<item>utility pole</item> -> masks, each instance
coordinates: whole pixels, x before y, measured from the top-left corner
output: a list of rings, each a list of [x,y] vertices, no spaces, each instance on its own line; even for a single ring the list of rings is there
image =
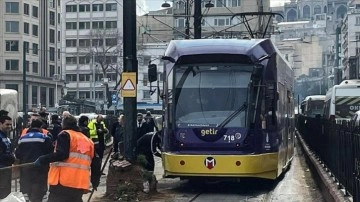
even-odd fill
[[[339,56],[340,52],[339,47],[340,49],[340,42],[339,44],[341,29],[339,26],[337,26],[336,31],[336,39],[335,43],[336,51],[335,60],[334,77],[334,85],[336,85],[340,83],[341,79],[341,72],[339,68],[340,61],[340,57]]]
[[[124,34],[123,36],[124,54],[123,60],[124,64],[124,72],[135,73],[137,76],[138,69],[137,65],[136,36],[136,0],[124,0],[123,3],[123,26]],[[137,101],[136,97],[124,97],[124,113],[126,120],[124,135],[124,158],[133,163],[135,159],[135,154],[134,150],[136,145],[136,107]]]
[[[27,91],[28,93],[26,86],[26,68],[26,62],[27,46],[26,48],[25,43],[23,43],[23,75],[23,128],[26,128],[27,126],[27,98]]]
[[[185,25],[186,23],[185,27],[186,25],[185,35],[186,33],[185,39],[189,39],[190,37],[190,21],[189,23],[190,13],[191,13],[189,8],[190,8],[189,4],[189,0],[186,0],[185,10],[186,20]]]
[[[257,36],[259,39],[261,35],[262,37],[263,33],[263,26],[262,19],[262,15],[259,15],[258,18],[258,27],[259,25],[258,30]],[[262,0],[258,0],[257,2],[258,6],[258,12],[260,13],[264,12],[263,8],[263,4]],[[271,17],[270,15],[269,17]]]
[[[202,16],[201,9],[201,0],[194,0],[194,38],[197,39],[201,39],[201,28],[202,30],[201,24]]]

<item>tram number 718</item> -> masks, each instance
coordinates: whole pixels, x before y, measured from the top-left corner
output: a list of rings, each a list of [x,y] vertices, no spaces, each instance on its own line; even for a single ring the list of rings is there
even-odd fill
[[[224,141],[231,142],[235,141],[235,136],[233,135],[225,135],[223,136],[224,140]]]

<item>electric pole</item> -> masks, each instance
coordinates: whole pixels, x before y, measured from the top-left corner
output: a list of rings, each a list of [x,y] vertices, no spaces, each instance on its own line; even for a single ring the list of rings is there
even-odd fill
[[[340,49],[340,42],[339,44],[341,29],[339,26],[337,26],[336,31],[336,38],[335,45],[336,51],[335,60],[334,77],[334,85],[336,85],[340,83],[341,79],[341,72],[339,68],[340,61],[340,57],[339,56],[340,52],[339,47]]]
[[[26,72],[27,70],[26,65],[26,61],[27,47],[25,45],[25,41],[23,44],[23,76],[22,74],[23,80],[23,113],[23,128],[26,128],[27,126],[27,119],[28,121],[27,114],[27,96],[28,90],[27,92],[26,85]]]
[[[186,23],[185,27],[186,25],[185,34],[186,34],[185,39],[189,39],[190,37],[190,21],[189,23],[190,13],[191,13],[189,7],[190,9],[189,0],[186,0],[185,10],[186,20],[185,25]]]
[[[197,39],[201,39],[201,25],[202,15],[201,10],[202,12],[201,3],[203,1],[199,0],[194,0],[194,38]]]
[[[124,64],[124,68],[123,72],[131,73],[135,73],[137,78],[137,75],[138,70],[137,63],[136,38],[136,0],[124,0],[123,3],[123,40],[124,55],[123,60]],[[124,155],[125,159],[131,162],[134,162],[135,158],[136,134],[136,107],[137,101],[136,97],[124,97],[124,113],[126,122],[124,130]],[[135,86],[137,85],[137,80]]]

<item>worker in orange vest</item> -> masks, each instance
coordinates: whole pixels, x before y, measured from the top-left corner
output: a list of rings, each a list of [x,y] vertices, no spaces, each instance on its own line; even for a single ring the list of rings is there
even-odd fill
[[[98,165],[98,156],[95,155],[94,144],[90,139],[78,131],[77,120],[72,116],[64,118],[62,123],[63,131],[58,135],[54,153],[42,156],[41,156],[35,161],[35,165],[39,166],[50,163],[50,169],[48,175],[48,181],[50,194],[49,195],[48,202],[62,202],[67,201],[78,202],[82,202],[82,195],[88,191],[90,187],[90,180],[94,189],[96,189],[99,184],[101,173],[100,165]]]
[[[32,121],[36,119],[40,119],[41,121],[41,116],[39,114],[33,113],[32,115],[31,113],[30,120],[29,126],[30,125]],[[48,130],[41,128],[41,133],[43,134],[51,137],[51,133]],[[21,137],[25,135],[29,129],[28,127],[26,128],[24,128],[21,133]]]

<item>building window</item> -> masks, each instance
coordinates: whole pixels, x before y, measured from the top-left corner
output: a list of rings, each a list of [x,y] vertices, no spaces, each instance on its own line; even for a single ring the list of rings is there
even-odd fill
[[[241,5],[241,0],[233,0],[231,1],[232,5],[230,6],[235,7],[240,7],[241,6],[240,3]]]
[[[90,58],[85,56],[81,56],[80,58],[79,56],[79,64],[89,64],[90,62]]]
[[[231,25],[231,21],[230,18],[217,18],[219,19],[214,19],[214,25],[217,26],[227,26]]]
[[[55,43],[55,30],[51,29],[50,28],[49,35],[50,35],[49,37],[50,39],[49,38],[50,42],[51,43]]]
[[[23,43],[25,50],[26,48],[26,53],[29,53],[30,49],[29,51],[30,47],[30,43],[26,41],[23,42]]]
[[[55,73],[55,66],[53,65],[49,65],[49,71],[50,69],[49,73],[49,77],[53,77],[53,76]]]
[[[148,73],[144,73],[143,76],[143,86],[147,86],[148,84]]]
[[[60,74],[61,74],[61,68],[62,67],[58,66],[57,73]]]
[[[93,39],[93,41],[92,46],[95,47],[102,47],[103,45],[103,39]]]
[[[41,106],[46,106],[47,92],[46,87],[40,87],[40,96],[41,94],[40,98],[40,102],[39,104],[43,105]]]
[[[55,101],[54,96],[56,97],[54,88],[49,88],[49,106],[55,106],[55,104],[54,99]]]
[[[58,24],[62,23],[61,22],[61,16],[59,12],[58,14]]]
[[[50,47],[49,51],[50,61],[55,61],[55,49],[56,48]]]
[[[117,38],[112,38],[108,39],[105,39],[105,45],[110,47],[117,46]]]
[[[106,4],[106,11],[116,11],[117,9],[117,4],[115,3],[108,3],[110,4]]]
[[[50,25],[56,26],[55,25],[55,12],[51,11],[49,13]]]
[[[25,34],[29,34],[29,23],[25,22],[24,23],[24,32]]]
[[[30,68],[30,62],[28,61],[25,62],[26,66],[25,65],[26,69],[26,73],[27,72],[31,71],[29,70]]]
[[[32,68],[33,70],[32,69],[33,73],[38,73],[38,62],[33,62],[32,64]]]
[[[76,47],[77,45],[77,40],[75,39],[67,39],[66,42],[66,47]]]
[[[32,101],[33,105],[37,105],[38,103],[38,87],[36,86],[32,86]]]
[[[58,31],[58,36],[57,34],[58,38],[57,36],[58,39],[58,42],[62,41],[61,40],[61,31]]]
[[[75,74],[66,74],[66,81],[77,81],[77,75]]]
[[[69,30],[76,30],[77,28],[77,23],[75,22],[66,22],[66,29]]]
[[[18,84],[5,84],[5,89],[12,89],[18,91]]]
[[[66,57],[66,64],[77,64],[77,57]]]
[[[90,75],[80,74],[79,77],[79,81],[90,81]]]
[[[34,43],[32,45],[32,50],[34,55],[38,55],[38,44]]]
[[[226,7],[227,5],[226,4],[226,0],[216,0],[215,3],[215,7]]]
[[[176,27],[180,28],[184,28],[185,26],[185,19],[183,18],[179,18],[175,20]]]
[[[105,23],[107,29],[116,28],[117,28],[117,21],[106,21],[106,25]]]
[[[38,18],[38,7],[34,6],[32,6],[32,16],[36,18]]]
[[[12,40],[10,41],[6,41],[6,51],[18,51],[19,49],[19,41]]]
[[[91,46],[90,41],[90,39],[79,39],[79,47],[90,47]]]
[[[56,3],[55,0],[49,0],[49,7],[51,8],[55,8]]]
[[[34,36],[38,36],[38,25],[32,25],[32,35]]]
[[[83,5],[79,5],[79,12],[90,12],[90,4],[81,4]]]
[[[79,29],[90,29],[90,22],[79,22]]]
[[[103,29],[104,27],[104,22],[102,21],[93,21],[92,24],[92,29]]]
[[[66,5],[66,12],[77,12],[77,5]]]
[[[93,4],[92,7],[92,11],[95,12],[103,11],[104,7],[103,9],[103,4]]]
[[[6,60],[6,70],[10,70],[17,71],[19,70],[19,60],[15,60],[9,59],[10,60]]]
[[[7,21],[5,22],[6,26],[6,32],[13,33],[19,33],[19,22],[17,21]]]
[[[6,13],[18,14],[19,12],[19,3],[17,2],[6,2]]]
[[[359,41],[360,39],[360,32],[355,32],[355,37],[356,41]]]
[[[29,4],[24,3],[24,14],[26,15],[30,15],[30,12],[29,9],[30,11]]]
[[[90,92],[86,91],[79,91],[79,99],[89,99],[90,97]]]
[[[150,90],[143,90],[143,99],[151,99]]]

